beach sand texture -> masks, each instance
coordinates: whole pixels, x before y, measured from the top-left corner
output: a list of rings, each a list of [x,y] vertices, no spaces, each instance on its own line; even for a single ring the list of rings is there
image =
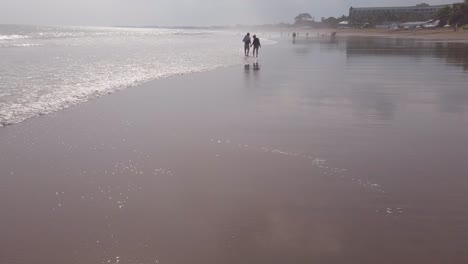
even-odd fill
[[[294,46],[287,40],[260,50],[259,66],[246,68],[242,65],[205,72],[161,79],[14,125],[0,128],[0,263],[61,263],[181,263],[321,263],[392,264],[396,263],[459,264],[468,263],[468,139],[468,57],[466,44],[427,42],[407,39],[349,38],[333,42],[299,39]]]

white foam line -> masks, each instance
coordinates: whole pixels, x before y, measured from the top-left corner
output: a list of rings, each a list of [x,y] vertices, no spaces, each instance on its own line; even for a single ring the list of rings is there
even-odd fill
[[[324,175],[331,176],[339,177],[341,179],[347,179],[359,185],[365,189],[377,193],[384,194],[386,193],[380,184],[375,183],[368,180],[359,179],[347,176],[347,169],[342,168],[338,168],[330,166],[326,160],[308,155],[298,153],[290,152],[278,149],[274,149],[266,146],[254,147],[247,144],[237,143],[233,143],[229,140],[217,139],[213,139],[209,140],[218,144],[223,144],[236,146],[239,148],[244,149],[248,148],[262,152],[293,157],[298,158],[310,160],[313,167],[316,167],[322,170]]]

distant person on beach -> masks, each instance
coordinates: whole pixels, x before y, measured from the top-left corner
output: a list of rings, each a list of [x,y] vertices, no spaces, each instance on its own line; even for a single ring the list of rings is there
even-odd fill
[[[256,37],[256,35],[253,36],[253,41],[251,45],[251,48],[253,45],[253,56],[258,58],[258,53],[259,49],[261,46],[260,39]]]
[[[251,40],[250,35],[250,33],[247,33],[243,40],[244,44],[244,48],[245,56],[249,56]]]

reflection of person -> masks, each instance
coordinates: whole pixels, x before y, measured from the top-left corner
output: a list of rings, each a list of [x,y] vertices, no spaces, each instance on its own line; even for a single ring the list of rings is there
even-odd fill
[[[253,70],[256,71],[260,70],[260,66],[258,62],[254,63],[253,64]]]
[[[249,56],[251,40],[250,35],[250,33],[247,33],[243,40],[244,44],[244,48],[245,56]]]
[[[259,49],[261,46],[260,39],[256,37],[256,35],[253,36],[253,41],[251,45],[251,48],[253,45],[253,55],[254,57],[258,57],[258,53]]]

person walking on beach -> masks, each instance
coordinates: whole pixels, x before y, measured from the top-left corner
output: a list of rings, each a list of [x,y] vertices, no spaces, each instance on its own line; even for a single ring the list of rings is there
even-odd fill
[[[248,56],[249,56],[251,40],[250,35],[250,33],[247,33],[243,40],[244,44],[244,50],[246,58]]]
[[[258,53],[259,49],[261,46],[260,39],[256,37],[256,35],[253,36],[253,41],[251,45],[251,48],[253,45],[253,56],[258,58]]]

